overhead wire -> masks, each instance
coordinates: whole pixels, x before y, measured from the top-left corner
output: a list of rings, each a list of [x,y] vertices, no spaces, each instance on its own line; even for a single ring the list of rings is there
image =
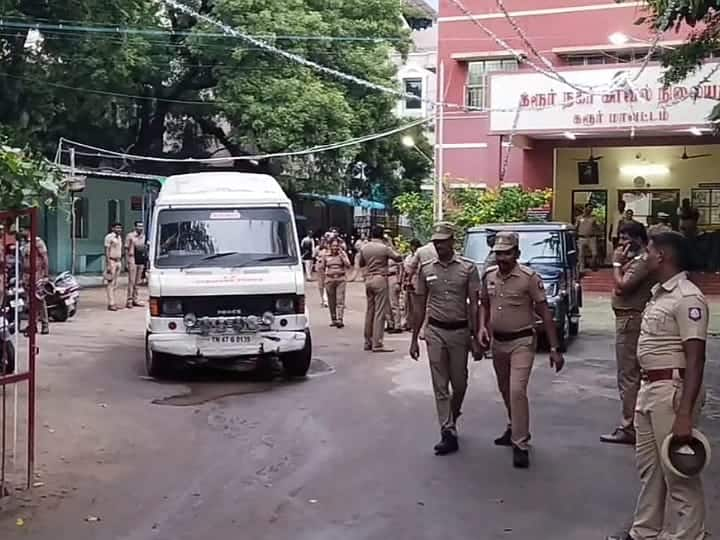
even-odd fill
[[[145,156],[110,150],[97,146],[90,145],[62,137],[59,142],[58,155],[66,152],[63,147],[64,144],[95,151],[102,154],[106,157],[113,157],[135,161],[144,161],[174,163],[218,163],[232,161],[257,161],[274,158],[299,156],[312,154],[354,146],[375,140],[388,137],[432,121],[432,118],[423,118],[392,129],[377,133],[345,140],[340,142],[322,145],[296,151],[213,158],[164,158],[152,156]]]

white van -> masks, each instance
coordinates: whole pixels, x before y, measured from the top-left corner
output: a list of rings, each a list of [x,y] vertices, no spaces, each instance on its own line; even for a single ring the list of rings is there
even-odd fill
[[[174,176],[167,179],[157,199],[150,232],[149,267],[148,277],[150,298],[146,332],[146,366],[149,376],[163,376],[175,363],[204,364],[235,369],[253,368],[266,357],[279,357],[288,376],[305,376],[311,361],[312,345],[308,314],[305,303],[304,278],[292,204],[275,179],[267,175],[226,172],[206,172]]]

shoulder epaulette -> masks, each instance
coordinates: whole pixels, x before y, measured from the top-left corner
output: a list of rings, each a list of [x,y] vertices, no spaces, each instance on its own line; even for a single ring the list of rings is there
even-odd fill
[[[537,272],[531,268],[521,264],[518,264],[518,268],[524,273],[527,275],[531,276],[535,274]]]
[[[696,284],[686,278],[682,279],[678,282],[678,288],[680,292],[683,296],[696,296],[704,298],[704,295],[702,291]]]

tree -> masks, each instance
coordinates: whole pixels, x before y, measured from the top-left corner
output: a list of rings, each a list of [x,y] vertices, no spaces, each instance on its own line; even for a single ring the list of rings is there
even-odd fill
[[[42,204],[51,205],[55,202],[61,187],[61,176],[54,166],[44,158],[26,148],[22,149],[11,146],[8,138],[0,133],[0,211],[17,210],[25,208],[36,207]]]
[[[647,0],[651,14],[649,18],[639,18],[638,24],[649,24],[653,30],[666,31],[673,29],[679,30],[684,24],[690,26],[693,30],[685,43],[670,50],[663,51],[662,63],[666,69],[663,80],[667,86],[681,81],[694,73],[712,53],[720,49],[720,5],[717,0]],[[720,119],[720,104],[716,104],[708,120],[713,121]]]
[[[398,124],[392,113],[396,97],[336,79],[263,50],[237,38],[225,35],[216,27],[151,0],[55,0],[49,3],[32,0],[0,0],[4,21],[17,24],[0,36],[0,124],[11,125],[24,139],[37,143],[49,157],[61,136],[131,153],[164,157],[209,156],[224,148],[234,155],[292,151],[386,130]],[[390,51],[408,52],[409,33],[402,23],[402,0],[181,0],[195,10],[308,59],[385,86],[394,86],[395,69],[390,60]],[[386,190],[391,194],[401,191],[403,179],[386,174],[398,162],[414,172],[412,150],[396,144],[377,143],[376,148],[357,146],[304,158],[261,163],[261,168],[277,175],[285,168],[303,172],[293,187],[298,191],[335,191],[345,182],[351,167],[360,158],[373,165],[367,183],[393,184]],[[109,160],[110,164],[165,174],[184,171],[187,167]],[[31,22],[46,24],[35,47],[27,47]],[[88,165],[100,165],[103,159],[92,156],[79,156]],[[99,30],[99,25],[121,28],[117,34]],[[76,29],[61,29],[58,24],[69,20]],[[247,162],[237,162],[237,168],[255,168]]]

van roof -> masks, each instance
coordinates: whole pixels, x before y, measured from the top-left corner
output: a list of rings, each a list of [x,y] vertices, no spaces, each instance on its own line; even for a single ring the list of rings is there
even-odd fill
[[[190,174],[177,175],[168,177],[163,185],[156,203],[163,205],[212,204],[226,204],[239,202],[258,203],[285,203],[290,201],[276,180],[269,175],[249,173],[231,172],[203,172]]]

